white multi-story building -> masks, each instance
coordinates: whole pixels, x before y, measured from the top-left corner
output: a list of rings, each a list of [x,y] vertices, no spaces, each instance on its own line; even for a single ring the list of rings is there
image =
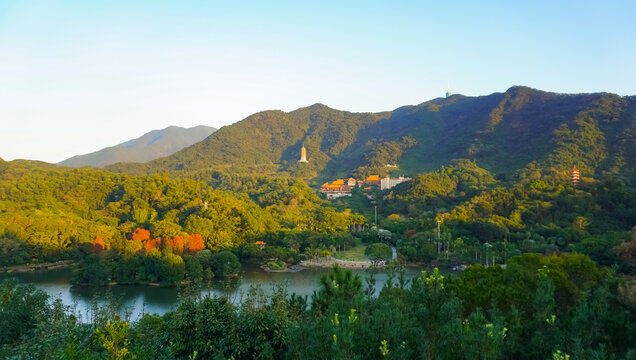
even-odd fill
[[[399,184],[403,182],[411,180],[411,178],[403,177],[401,176],[397,178],[390,178],[387,174],[387,177],[380,180],[380,190],[383,190],[390,189]]]

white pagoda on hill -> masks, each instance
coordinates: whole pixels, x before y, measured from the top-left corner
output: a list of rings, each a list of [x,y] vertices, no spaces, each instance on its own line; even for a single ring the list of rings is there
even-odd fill
[[[298,161],[300,163],[308,163],[308,161],[306,157],[306,149],[303,144],[301,149],[301,153],[300,158]]]

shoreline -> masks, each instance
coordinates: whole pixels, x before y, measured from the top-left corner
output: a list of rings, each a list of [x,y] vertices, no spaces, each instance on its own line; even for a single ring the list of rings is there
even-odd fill
[[[59,269],[71,267],[78,263],[73,260],[61,260],[61,261],[46,263],[34,264],[22,265],[18,265],[0,268],[0,273],[22,273],[44,271],[54,270]]]
[[[127,283],[121,283],[113,281],[110,281],[104,285],[96,286],[91,286],[87,283],[80,283],[74,284],[69,282],[73,288],[73,286],[84,288],[100,288],[115,287],[138,286],[163,287],[161,283],[153,282],[149,282]],[[177,287],[175,286],[163,286],[166,287]]]
[[[301,271],[307,269],[307,267],[301,264],[295,264],[280,270],[275,270],[271,269],[265,265],[259,267],[266,272],[279,273],[283,273],[288,272],[293,273]]]
[[[355,261],[341,260],[333,258],[329,258],[328,260],[304,260],[300,262],[300,266],[301,265],[308,268],[331,268],[335,265],[337,265],[341,268],[360,269],[367,269],[373,267],[374,264],[370,261]],[[387,265],[384,263],[378,263],[374,265],[378,268],[383,268]]]

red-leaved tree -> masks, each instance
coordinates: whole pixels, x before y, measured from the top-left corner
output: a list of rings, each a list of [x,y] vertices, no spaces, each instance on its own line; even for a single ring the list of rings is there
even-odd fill
[[[166,240],[170,245],[174,254],[180,255],[183,253],[184,249],[184,238],[178,235],[171,239],[166,239]]]
[[[204,249],[205,249],[205,246],[201,235],[199,234],[191,234],[187,245],[188,250],[191,254],[195,254],[195,253]]]
[[[104,243],[101,237],[97,236],[93,242],[92,245],[92,252],[97,254],[102,252],[104,250],[108,249],[108,245]]]
[[[162,247],[162,242],[160,237],[150,240],[146,240],[144,243],[144,248],[146,252],[147,253],[148,253],[152,250],[157,248],[160,250]]]
[[[149,240],[150,238],[150,231],[140,228],[136,228],[133,233],[132,236],[132,240],[137,241],[142,241]]]

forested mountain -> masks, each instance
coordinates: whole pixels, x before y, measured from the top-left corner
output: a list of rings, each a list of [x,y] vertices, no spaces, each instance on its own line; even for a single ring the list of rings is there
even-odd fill
[[[147,164],[116,164],[106,169],[135,173],[191,171],[212,167],[219,169],[231,168],[233,172],[272,172],[289,170],[307,177],[312,177],[325,167],[331,159],[338,156],[355,141],[360,130],[371,124],[388,117],[391,113],[353,113],[335,110],[321,104],[317,104],[287,113],[280,111],[266,111],[254,114],[235,124],[224,127],[207,139],[180,151],[171,156],[155,160]],[[307,149],[310,160],[309,164],[300,167],[296,165],[303,143]]]
[[[88,154],[74,156],[58,163],[60,165],[74,167],[82,167],[87,166],[102,167],[119,162],[145,162],[173,154],[177,151],[200,141],[212,134],[217,129],[210,127],[202,125],[190,128],[185,128],[174,126],[170,126],[161,130],[154,130],[147,133],[138,138]]]
[[[267,111],[255,114],[235,124],[224,127],[208,138],[170,156],[144,164],[116,164],[106,168],[113,171],[136,173],[194,171],[204,168],[230,169],[234,172],[286,172],[306,178],[388,173],[387,163],[398,163],[400,173],[411,175],[434,170],[458,158],[472,160],[495,175],[509,174],[535,161],[542,167],[565,170],[577,165],[587,176],[602,171],[628,170],[624,165],[636,161],[636,97],[621,97],[608,93],[585,94],[561,94],[545,92],[524,87],[513,87],[505,92],[476,97],[458,95],[436,99],[414,106],[405,106],[390,112],[376,113],[353,113],[335,110],[319,104],[289,112]],[[303,143],[307,149],[309,164],[296,163]]]

